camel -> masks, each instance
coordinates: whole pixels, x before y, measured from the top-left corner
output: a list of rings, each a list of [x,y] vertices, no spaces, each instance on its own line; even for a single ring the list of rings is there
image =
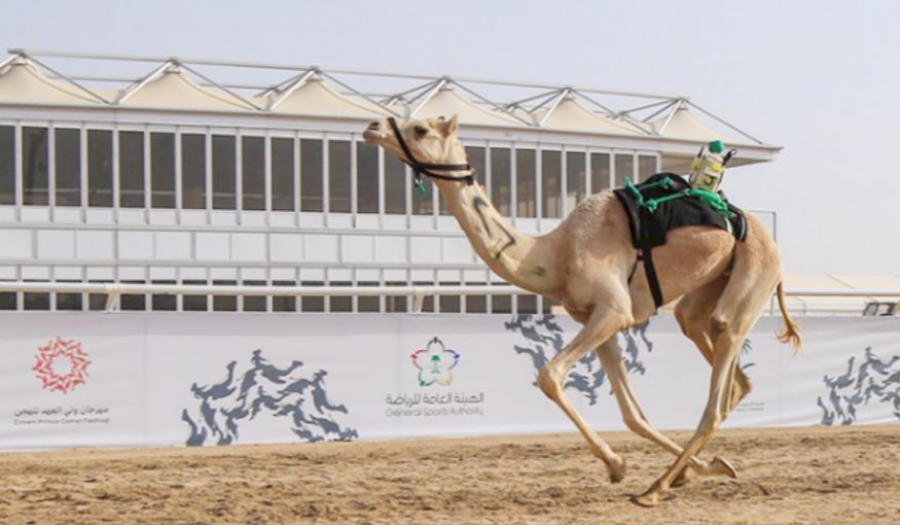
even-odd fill
[[[565,396],[562,384],[569,369],[588,352],[596,351],[607,375],[627,428],[677,456],[673,464],[643,494],[632,496],[633,503],[648,507],[658,504],[661,495],[697,475],[737,476],[729,462],[718,457],[706,463],[697,456],[722,421],[751,389],[749,380],[736,364],[741,345],[775,290],[785,327],[778,337],[782,342],[792,342],[796,352],[802,345],[797,325],[790,319],[785,308],[778,248],[761,222],[748,212],[748,232],[745,242],[738,242],[725,230],[703,226],[691,226],[670,231],[667,244],[654,249],[655,267],[666,303],[677,301],[675,316],[682,330],[712,366],[709,398],[697,429],[683,449],[652,426],[642,412],[630,388],[616,333],[643,323],[657,311],[646,276],[631,240],[626,212],[610,190],[587,197],[552,232],[535,238],[517,232],[491,203],[484,189],[475,181],[462,144],[457,137],[458,118],[388,119],[371,123],[362,135],[367,142],[380,146],[434,182],[477,254],[495,274],[517,287],[557,300],[583,328],[538,374],[538,386],[569,417],[586,440],[592,453],[606,465],[612,483],[623,480],[627,463],[595,432],[590,428]]]

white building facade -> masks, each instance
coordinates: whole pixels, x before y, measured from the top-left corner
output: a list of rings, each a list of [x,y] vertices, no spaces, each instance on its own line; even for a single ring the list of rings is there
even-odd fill
[[[780,149],[748,136],[682,97],[664,97],[555,86],[537,86],[479,80],[332,71],[312,67],[168,59],[70,56],[12,51],[0,71],[0,281],[241,285],[327,286],[502,284],[476,257],[435,190],[423,196],[414,190],[410,169],[360,138],[368,122],[391,115],[422,117],[457,114],[470,162],[497,207],[522,232],[538,234],[552,230],[583,197],[663,170],[684,173],[697,149],[708,140],[721,139],[740,150],[739,163],[771,161]],[[126,295],[119,298],[121,310],[156,311],[345,312],[403,312],[412,307],[408,297],[274,297],[260,296]],[[424,302],[424,312],[489,313],[534,313],[550,310],[550,303],[534,296],[434,296]],[[103,310],[106,297],[91,294],[2,292],[0,310]],[[143,71],[124,80],[104,76],[103,64]],[[633,103],[613,110],[605,98]],[[216,79],[215,71],[225,71],[238,81]]]

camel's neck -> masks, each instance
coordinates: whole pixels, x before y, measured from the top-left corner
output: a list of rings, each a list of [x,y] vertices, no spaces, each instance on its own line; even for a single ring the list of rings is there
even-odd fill
[[[538,294],[552,297],[557,295],[556,271],[557,267],[556,257],[559,251],[555,245],[556,236],[530,237],[517,232],[491,203],[481,186],[476,183],[469,185],[462,182],[435,180],[452,213],[457,219],[475,251],[493,272],[510,283]]]

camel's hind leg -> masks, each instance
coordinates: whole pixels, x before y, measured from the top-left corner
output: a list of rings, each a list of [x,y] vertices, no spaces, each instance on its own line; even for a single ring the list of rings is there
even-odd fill
[[[656,443],[676,456],[682,454],[682,448],[652,426],[642,412],[635,397],[632,392],[628,379],[627,370],[621,354],[621,350],[614,336],[596,350],[607,376],[623,417],[624,422],[629,429],[639,435]],[[710,464],[695,458],[690,458],[689,463],[690,467],[703,475],[712,475],[717,474],[735,477],[733,469],[725,462],[717,460]]]
[[[711,338],[711,329],[709,321],[718,302],[728,282],[728,277],[724,276],[684,296],[675,307],[675,316],[685,336],[691,340],[710,365],[713,363],[713,346]],[[742,370],[736,369],[735,378],[730,395],[729,412],[740,403],[752,389],[752,385]]]
[[[685,336],[691,340],[709,364],[713,365],[713,346],[711,338],[711,330],[709,321],[714,309],[728,282],[728,276],[723,276],[710,283],[684,296],[678,303],[675,309],[675,316]],[[749,380],[740,368],[736,368],[729,397],[728,412],[730,413],[751,390],[752,386]],[[684,469],[673,482],[672,486],[681,486],[692,478],[691,469]],[[730,467],[730,463],[721,458],[717,458],[718,462]],[[732,467],[731,474],[736,477]]]
[[[712,372],[708,402],[696,431],[677,460],[644,494],[634,497],[633,501],[639,505],[652,506],[658,502],[659,495],[667,491],[676,477],[688,464],[691,457],[696,455],[710,439],[714,431],[725,418],[732,404],[733,383],[737,374],[737,361],[742,343],[759,316],[780,278],[780,263],[777,251],[767,235],[760,237],[749,237],[746,245],[737,249],[735,266],[731,276],[709,319],[709,334],[712,345]]]
[[[562,383],[571,367],[586,354],[615,335],[619,331],[630,325],[631,319],[625,312],[629,310],[608,306],[597,306],[586,321],[583,328],[570,343],[539,371],[539,386],[546,395],[557,404],[574,423],[587,441],[593,454],[605,463],[609,471],[612,483],[623,480],[626,468],[624,460],[614,452],[584,420],[577,412],[565,396]]]

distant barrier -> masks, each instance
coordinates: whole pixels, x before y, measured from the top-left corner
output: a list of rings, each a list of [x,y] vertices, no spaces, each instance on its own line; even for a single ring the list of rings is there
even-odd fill
[[[25,449],[85,446],[199,445],[514,434],[571,431],[575,428],[536,386],[536,371],[568,342],[579,327],[567,316],[501,315],[320,314],[315,316],[189,313],[45,313],[13,312],[0,315],[0,449]],[[792,359],[790,349],[773,338],[781,320],[764,317],[743,346],[739,364],[755,387],[725,424],[739,427],[900,422],[900,318],[801,318],[804,354]],[[706,402],[710,366],[684,336],[671,316],[662,316],[618,336],[634,390],[645,414],[661,429],[694,428]],[[592,355],[578,362],[565,381],[566,394],[593,427],[601,431],[625,429],[599,360]]]

